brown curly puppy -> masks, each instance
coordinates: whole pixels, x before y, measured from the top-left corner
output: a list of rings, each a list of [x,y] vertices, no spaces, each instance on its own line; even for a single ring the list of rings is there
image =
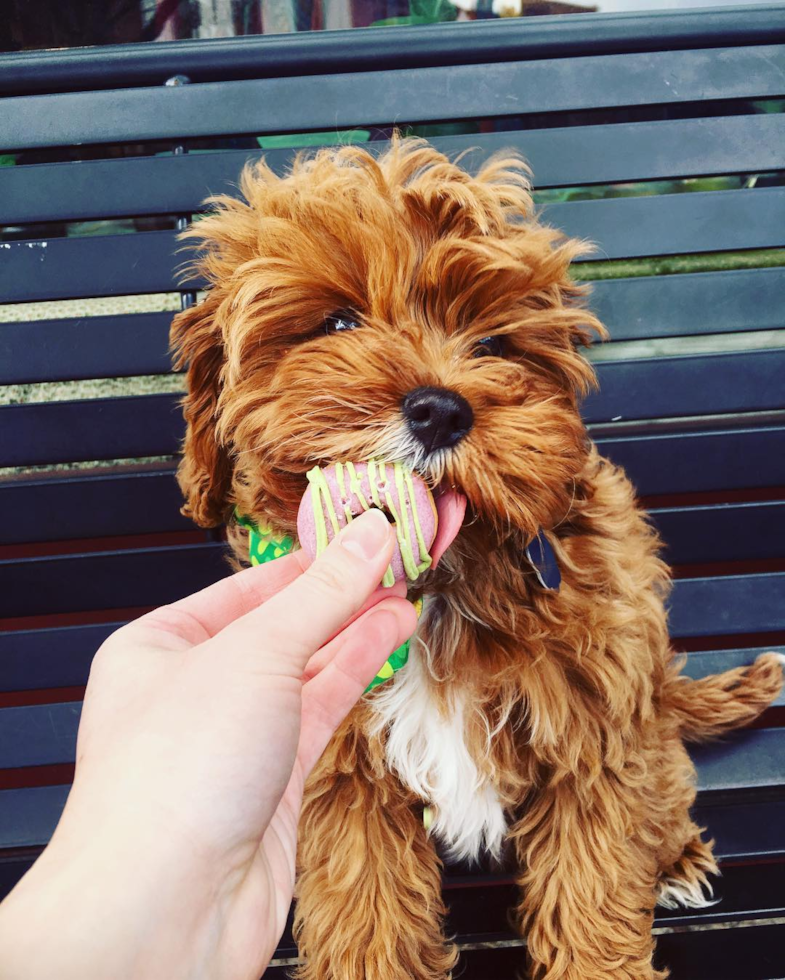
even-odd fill
[[[682,678],[669,646],[663,602],[670,584],[657,539],[622,472],[597,454],[579,414],[579,399],[593,384],[592,368],[576,349],[603,327],[581,305],[583,291],[569,279],[569,264],[585,247],[534,220],[525,166],[516,158],[493,159],[473,178],[422,141],[396,141],[382,159],[349,147],[298,160],[284,179],[258,163],[241,178],[245,201],[215,197],[213,213],[186,233],[199,249],[194,267],[213,285],[205,302],[176,316],[172,336],[179,367],[188,367],[187,432],[179,475],[188,514],[203,527],[230,521],[233,509],[292,535],[308,468],[343,460],[402,459],[436,489],[454,487],[468,499],[467,519],[440,564],[417,581],[426,606],[407,666],[359,703],[331,743],[309,781],[302,819],[296,933],[302,955],[301,980],[435,980],[449,975],[457,954],[442,934],[441,866],[433,841],[458,858],[513,853],[521,890],[515,917],[527,941],[531,977],[576,980],[653,978],[651,922],[655,902],[703,904],[715,861],[690,816],[694,772],[682,740],[717,734],[753,719],[775,696],[783,679],[776,655],[764,655],[749,669],[692,682]],[[524,550],[540,531],[549,541],[563,576],[560,590],[543,589]],[[415,422],[403,403],[412,391],[424,392],[428,411]],[[244,531],[229,529],[237,559],[247,552]],[[435,814],[429,833],[423,827],[422,803]]]

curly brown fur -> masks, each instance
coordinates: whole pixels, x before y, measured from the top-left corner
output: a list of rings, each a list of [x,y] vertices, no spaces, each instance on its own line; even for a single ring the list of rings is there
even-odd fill
[[[663,602],[670,585],[655,533],[639,511],[625,474],[600,457],[588,439],[579,412],[580,397],[594,384],[592,370],[576,349],[602,330],[567,271],[584,246],[537,222],[532,212],[526,169],[516,157],[494,159],[474,178],[421,141],[396,141],[380,160],[354,147],[299,159],[283,179],[260,163],[242,175],[243,201],[216,197],[213,212],[185,235],[199,247],[194,266],[213,284],[206,302],[177,316],[172,336],[180,367],[188,365],[187,434],[179,476],[189,514],[206,527],[230,518],[233,508],[291,535],[309,467],[346,459],[403,459],[434,485],[455,485],[469,498],[468,519],[440,565],[417,582],[427,606],[406,668],[363,700],[336,736],[308,783],[302,825],[296,932],[304,958],[300,980],[436,980],[448,976],[456,956],[442,941],[438,858],[418,816],[423,801],[436,812],[432,835],[464,858],[506,845],[517,857],[521,895],[515,917],[526,936],[532,978],[653,978],[651,920],[656,899],[700,902],[714,859],[690,818],[695,773],[682,743],[751,720],[776,693],[782,673],[770,658],[745,671],[694,682],[683,679],[669,647]],[[414,444],[401,413],[401,401],[413,388],[431,385],[453,389],[471,403],[475,426],[456,447],[428,454]],[[541,589],[522,551],[541,528],[557,554],[564,582],[556,594]],[[327,336],[324,317],[347,307],[359,315],[360,329]],[[479,340],[503,334],[507,357],[472,357]],[[243,535],[232,532],[231,544],[241,560]]]

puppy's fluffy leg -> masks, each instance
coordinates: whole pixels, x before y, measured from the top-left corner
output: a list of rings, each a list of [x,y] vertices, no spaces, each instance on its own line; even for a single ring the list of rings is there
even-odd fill
[[[595,782],[589,794],[568,777],[546,788],[524,804],[523,815],[512,831],[521,870],[519,880],[522,892],[516,915],[522,934],[526,936],[532,980],[665,980],[667,973],[656,972],[652,964],[653,941],[651,935],[657,866],[653,850],[639,841],[635,832],[643,820],[637,793],[612,774],[602,774]]]
[[[369,746],[350,718],[328,748],[308,782],[300,825],[299,875],[294,931],[303,963],[294,976],[303,980],[446,980],[457,958],[453,947],[444,943],[441,926],[444,909],[441,897],[440,864],[409,794],[380,764],[377,747]]]
[[[664,689],[663,700],[678,719],[682,737],[691,742],[704,741],[751,722],[776,698],[782,686],[785,657],[776,653],[766,653],[759,656],[752,665],[695,680],[680,676],[673,677]]]
[[[714,904],[711,876],[719,873],[712,852],[712,842],[701,840],[701,830],[692,819],[691,812],[696,796],[695,770],[672,718],[663,720],[650,764],[650,774],[647,779],[649,818],[646,828],[646,839],[655,844],[659,876],[657,887],[657,903],[668,908],[683,906],[695,908]]]

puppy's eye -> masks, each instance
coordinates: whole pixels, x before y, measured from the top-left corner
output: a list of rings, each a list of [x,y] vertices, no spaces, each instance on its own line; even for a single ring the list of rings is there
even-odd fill
[[[331,334],[357,329],[360,325],[358,316],[353,310],[338,310],[325,317],[324,324],[324,333]]]
[[[505,345],[503,336],[496,335],[483,338],[477,343],[472,352],[472,357],[476,358],[488,356],[501,357],[505,357]]]

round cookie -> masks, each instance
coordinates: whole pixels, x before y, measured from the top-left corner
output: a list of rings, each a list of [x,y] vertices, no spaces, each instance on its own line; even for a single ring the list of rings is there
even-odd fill
[[[399,463],[387,464],[371,460],[363,463],[339,463],[323,468],[316,467],[307,474],[309,485],[300,503],[297,522],[298,538],[303,549],[313,560],[338,532],[355,517],[372,507],[377,507],[387,514],[396,531],[397,545],[383,582],[388,586],[399,580],[414,580],[431,565],[430,549],[436,536],[438,521],[437,511],[432,493],[420,477]]]

